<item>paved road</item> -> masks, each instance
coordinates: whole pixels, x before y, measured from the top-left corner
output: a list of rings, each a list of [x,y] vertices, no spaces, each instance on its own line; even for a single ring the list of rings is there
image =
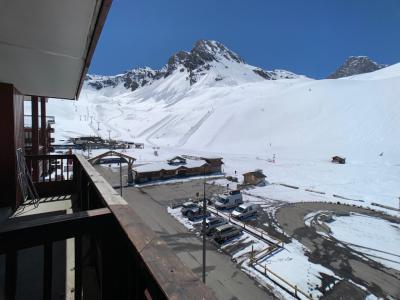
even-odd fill
[[[176,220],[167,213],[166,206],[174,199],[181,199],[193,195],[202,189],[202,181],[180,184],[149,187],[139,189],[132,187],[123,189],[123,197],[142,217],[146,224],[164,238],[168,244],[185,265],[201,278],[202,270],[202,244],[201,239],[190,232]],[[210,244],[207,247],[207,284],[214,292],[219,299],[275,299],[275,297],[261,287],[252,279],[243,272],[231,261],[229,256],[218,252],[214,245]],[[97,167],[97,168],[107,180],[112,181],[118,174],[113,172],[107,168]]]

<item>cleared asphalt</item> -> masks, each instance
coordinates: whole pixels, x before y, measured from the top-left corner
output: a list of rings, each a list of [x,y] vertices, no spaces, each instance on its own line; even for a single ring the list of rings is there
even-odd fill
[[[202,244],[201,239],[190,232],[167,212],[167,205],[176,200],[181,200],[189,197],[193,197],[196,193],[202,191],[203,186],[201,181],[195,181],[182,184],[164,185],[142,188],[128,187],[123,189],[123,197],[140,215],[149,227],[150,227],[162,237],[185,265],[201,278],[202,274]],[[239,269],[235,263],[231,261],[229,256],[218,252],[216,247],[211,244],[207,244],[207,254],[206,283],[214,292],[219,299],[276,299],[272,294],[259,285],[251,278]],[[108,168],[101,167],[97,167],[98,171],[112,184],[117,182],[119,174]],[[207,193],[212,193],[214,188],[207,185]]]

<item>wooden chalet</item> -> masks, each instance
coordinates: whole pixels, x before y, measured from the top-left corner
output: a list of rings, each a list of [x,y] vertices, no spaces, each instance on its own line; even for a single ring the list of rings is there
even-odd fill
[[[134,181],[137,183],[144,183],[154,181],[185,177],[207,175],[217,173],[221,173],[222,158],[205,158],[186,156],[176,156],[164,162],[141,165],[134,168]]]
[[[66,1],[62,0],[13,0],[4,2],[0,6],[0,135],[1,139],[0,172],[2,194],[0,203],[0,299],[209,299],[216,299],[207,287],[186,267],[157,234],[147,227],[137,212],[130,207],[82,155],[50,155],[40,151],[40,146],[47,147],[46,134],[39,133],[47,127],[45,105],[47,97],[77,100],[111,4],[111,0]],[[28,156],[25,150],[24,119],[24,101],[31,101],[31,150]],[[40,172],[41,167],[52,164],[58,167],[52,172]]]
[[[266,174],[265,176],[262,171],[263,170],[256,170],[254,171],[248,172],[243,174],[244,180],[243,184],[244,183],[246,185],[259,185],[265,183]]]
[[[210,172],[213,173],[221,173],[222,171],[222,163],[223,165],[222,157],[201,157],[201,159],[205,160],[209,165]]]
[[[340,164],[345,164],[346,160],[344,157],[337,156],[333,156],[332,159],[332,161],[330,162]]]

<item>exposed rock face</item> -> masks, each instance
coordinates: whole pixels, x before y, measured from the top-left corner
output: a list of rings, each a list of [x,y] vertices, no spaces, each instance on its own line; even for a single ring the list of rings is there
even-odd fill
[[[380,64],[376,63],[366,56],[352,56],[347,59],[343,65],[339,67],[336,71],[327,77],[329,79],[335,79],[360,74],[372,72],[386,67],[389,65]]]
[[[124,87],[133,91],[139,87],[143,86],[157,78],[158,73],[150,68],[140,68],[131,70],[119,75],[111,76],[104,76],[88,75],[85,79],[88,83],[88,85],[98,90],[107,87],[115,87],[119,84],[123,84]]]
[[[257,68],[252,71],[264,78],[268,80],[287,79],[292,79],[297,78],[300,76],[296,74],[289,71],[276,69],[271,71],[267,71],[260,68]]]
[[[213,63],[218,62],[228,61],[240,64],[245,64],[245,62],[240,56],[229,49],[222,44],[216,41],[204,40],[200,40],[195,43],[193,48],[190,52],[180,51],[171,56],[165,66],[159,70],[154,70],[148,67],[135,69],[131,70],[119,75],[111,76],[104,76],[88,75],[85,80],[87,81],[88,85],[98,90],[107,87],[115,87],[122,83],[124,87],[133,91],[140,87],[150,84],[156,80],[170,76],[174,71],[179,70],[179,72],[187,72],[187,78],[191,85],[195,84],[200,77],[204,75],[211,68]],[[267,71],[260,68],[254,68],[252,71],[263,78],[269,80],[273,80],[285,78],[295,78],[299,76],[287,71],[281,70]],[[217,76],[214,81],[221,81],[224,77]]]

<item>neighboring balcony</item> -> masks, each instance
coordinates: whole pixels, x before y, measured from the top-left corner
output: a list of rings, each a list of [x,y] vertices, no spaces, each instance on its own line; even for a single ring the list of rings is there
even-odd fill
[[[160,237],[145,225],[140,216],[105,180],[84,157],[77,155],[40,155],[26,157],[28,170],[48,166],[50,170],[33,179],[39,199],[28,198],[16,211],[13,216],[5,221],[0,228],[0,278],[4,283],[4,299],[58,299],[62,298],[71,299],[215,299],[214,296],[190,270],[186,268]],[[21,194],[29,195],[29,186]]]
[[[37,154],[43,155],[44,154],[49,154],[53,149],[52,145],[55,141],[54,137],[51,136],[55,131],[53,127],[51,126],[55,124],[55,116],[46,116],[45,121],[46,127],[44,133],[41,129],[43,128],[41,127],[42,121],[41,116],[38,116],[38,132],[37,130],[39,147]],[[33,154],[32,145],[33,140],[32,136],[33,132],[32,125],[32,115],[24,115],[24,131],[25,153],[29,155]]]

